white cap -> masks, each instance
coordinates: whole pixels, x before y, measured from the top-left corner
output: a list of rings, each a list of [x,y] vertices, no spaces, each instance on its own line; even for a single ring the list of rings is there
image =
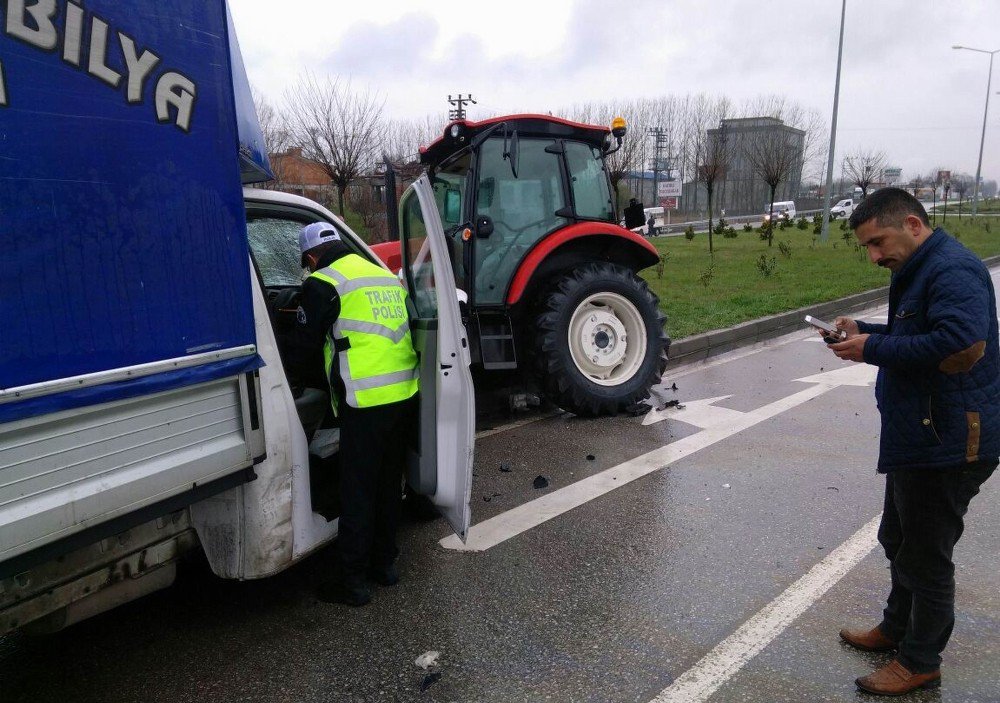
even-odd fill
[[[299,233],[299,243],[300,251],[303,255],[314,248],[328,242],[338,242],[342,241],[339,234],[336,230],[333,225],[323,222],[315,222],[302,228]]]

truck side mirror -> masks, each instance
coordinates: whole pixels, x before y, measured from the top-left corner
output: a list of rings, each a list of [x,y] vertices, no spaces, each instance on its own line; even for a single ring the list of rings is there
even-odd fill
[[[510,136],[508,141],[507,135],[505,129],[505,140],[503,158],[509,161],[513,178],[518,179],[519,147],[519,137],[518,132],[515,128]]]
[[[475,229],[477,238],[485,239],[491,236],[494,230],[494,224],[491,218],[485,215],[479,215],[475,221]]]

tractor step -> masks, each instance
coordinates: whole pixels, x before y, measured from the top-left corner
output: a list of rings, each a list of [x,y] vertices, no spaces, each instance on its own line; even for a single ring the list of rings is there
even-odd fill
[[[475,315],[478,336],[483,368],[487,370],[510,370],[518,368],[512,326],[509,316],[505,313],[480,312]]]

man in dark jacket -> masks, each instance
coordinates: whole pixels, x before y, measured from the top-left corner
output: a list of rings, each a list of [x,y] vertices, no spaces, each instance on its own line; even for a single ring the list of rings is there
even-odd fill
[[[840,636],[846,643],[865,651],[899,651],[891,663],[856,682],[861,689],[874,694],[895,695],[939,685],[941,655],[953,629],[955,591],[953,549],[964,529],[963,518],[972,499],[997,466],[1000,449],[1000,354],[995,296],[990,274],[979,258],[942,230],[931,230],[925,209],[913,196],[899,189],[889,188],[872,193],[853,213],[849,223],[873,263],[892,270],[887,324],[872,324],[841,317],[835,324],[849,334],[845,341],[828,345],[839,358],[879,366],[875,397],[882,418],[878,472],[887,474],[884,507],[878,538],[890,562],[891,588],[882,622],[872,629],[842,630]]]

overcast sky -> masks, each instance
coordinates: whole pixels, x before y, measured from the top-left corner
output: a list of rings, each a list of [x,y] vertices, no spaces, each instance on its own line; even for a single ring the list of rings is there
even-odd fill
[[[548,112],[582,102],[703,92],[739,100],[765,93],[783,94],[821,112],[828,121],[832,111],[840,9],[840,0],[637,0],[615,3],[604,0],[507,0],[501,3],[453,3],[424,0],[376,0],[365,2],[318,0],[230,0],[251,83],[278,105],[286,86],[306,69],[350,79],[384,95],[389,116],[414,119],[437,113],[445,124],[448,94],[471,93],[479,102],[469,110],[470,118],[520,111]],[[885,150],[890,163],[902,167],[904,181],[938,166],[975,174],[990,58],[984,54],[952,50],[954,43],[989,50],[1000,49],[1000,0],[848,0],[837,143],[837,158],[860,147]],[[997,55],[983,161],[983,177],[1000,179],[1000,75],[1000,54]]]

